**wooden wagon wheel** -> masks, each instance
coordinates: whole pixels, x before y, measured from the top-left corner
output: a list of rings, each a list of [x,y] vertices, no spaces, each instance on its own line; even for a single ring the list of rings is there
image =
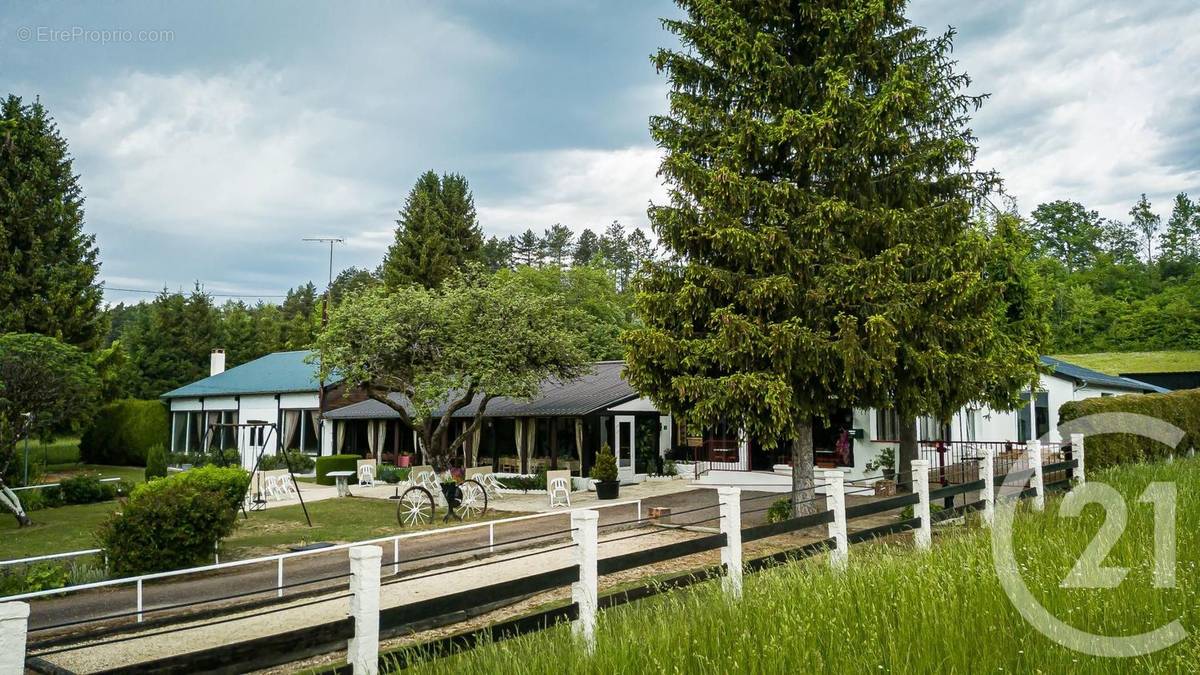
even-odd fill
[[[400,525],[409,527],[432,524],[435,510],[435,503],[433,497],[428,490],[419,486],[413,486],[404,491],[400,497],[397,510],[397,518]]]
[[[459,513],[463,519],[480,517],[486,513],[488,505],[487,491],[481,483],[473,479],[468,479],[459,485]]]

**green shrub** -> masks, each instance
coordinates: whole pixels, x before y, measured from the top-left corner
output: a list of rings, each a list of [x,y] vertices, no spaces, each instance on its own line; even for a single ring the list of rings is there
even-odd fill
[[[147,481],[157,478],[162,478],[167,476],[167,465],[165,448],[161,443],[150,448],[147,454],[145,477]]]
[[[232,533],[237,523],[237,511],[249,481],[249,474],[240,468],[203,467],[136,486],[120,512],[113,514],[98,530],[99,545],[107,550],[112,573],[121,575],[140,574],[181,568],[201,564],[209,560],[216,542]]]
[[[321,485],[334,485],[337,479],[326,476],[329,472],[340,471],[357,471],[357,462],[362,459],[359,455],[345,454],[318,457],[315,462],[316,476],[316,482]]]
[[[783,521],[791,518],[792,501],[790,497],[786,497],[773,501],[768,509],[766,519],[768,523],[774,523]]]
[[[65,438],[46,443],[39,443],[30,447],[31,459],[35,458],[47,466],[79,463],[81,458],[78,438]]]
[[[67,567],[59,563],[44,562],[32,564],[27,567],[8,567],[0,570],[0,597],[64,587],[70,580],[70,573]]]
[[[618,472],[615,455],[607,444],[604,444],[596,456],[596,461],[590,471],[590,477],[596,481],[607,482],[616,481],[618,477]]]
[[[168,411],[160,401],[152,400],[124,399],[102,406],[98,411],[90,426],[82,435],[79,446],[82,458],[90,463],[137,466],[145,466],[148,449],[169,441],[170,429]]]
[[[292,472],[299,474],[311,473],[315,465],[315,458],[297,450],[287,452],[286,458],[282,455],[265,455],[261,458],[259,466],[260,470],[268,470],[287,469],[290,463]]]
[[[1172,448],[1146,437],[1130,434],[1099,434],[1087,437],[1085,443],[1085,464],[1088,471],[1128,463],[1134,463],[1164,458],[1172,452],[1188,450],[1200,442],[1200,390],[1183,390],[1164,394],[1137,394],[1093,398],[1065,403],[1059,409],[1060,424],[1092,415],[1106,413],[1135,413],[1168,422],[1186,433],[1178,448]]]
[[[407,467],[397,467],[386,465],[380,467],[377,478],[380,480],[389,484],[395,484],[407,480],[412,470]]]
[[[63,497],[63,501],[67,504],[87,504],[106,501],[115,497],[117,487],[111,483],[101,483],[99,477],[91,474],[69,477],[60,481],[60,488]]]

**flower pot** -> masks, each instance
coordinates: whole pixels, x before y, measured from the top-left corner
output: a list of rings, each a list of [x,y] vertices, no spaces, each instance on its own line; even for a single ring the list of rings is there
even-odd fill
[[[461,494],[458,483],[442,483],[440,486],[443,494],[450,509],[454,509],[459,506]]]
[[[620,485],[619,481],[595,481],[597,497],[600,500],[610,500],[618,498]]]
[[[411,463],[411,455],[400,455],[397,460],[397,467],[410,467]]]

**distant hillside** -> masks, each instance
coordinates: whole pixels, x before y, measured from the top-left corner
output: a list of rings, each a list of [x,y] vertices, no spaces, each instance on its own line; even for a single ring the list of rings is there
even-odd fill
[[[1098,353],[1055,355],[1054,358],[1109,374],[1200,371],[1200,351],[1158,351],[1154,352],[1102,352]]]

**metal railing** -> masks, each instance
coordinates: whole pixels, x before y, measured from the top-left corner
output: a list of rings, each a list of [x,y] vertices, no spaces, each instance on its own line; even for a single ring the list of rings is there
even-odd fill
[[[61,485],[61,483],[56,482],[52,483],[41,484],[19,487],[11,487],[8,489],[14,492],[28,490],[41,489],[51,487],[56,487]],[[122,480],[120,477],[110,477],[108,478],[103,478],[99,479],[99,482],[114,482]]]

